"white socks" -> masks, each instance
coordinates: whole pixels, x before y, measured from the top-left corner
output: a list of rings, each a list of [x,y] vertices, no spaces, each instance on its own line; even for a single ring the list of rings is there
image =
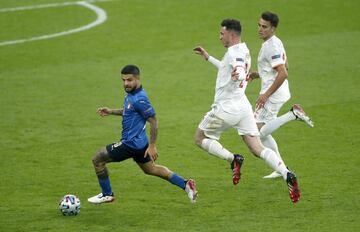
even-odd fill
[[[274,151],[275,151],[275,152],[280,159],[282,160],[281,156],[279,152],[277,144],[274,138],[270,135],[269,135],[265,137],[260,137],[262,143],[265,147],[269,148]]]
[[[261,153],[260,156],[272,169],[278,172],[283,176],[284,180],[286,180],[287,176],[287,172],[289,171],[280,156],[279,156],[272,150],[268,148],[264,148]],[[206,138],[202,140],[202,142],[201,147],[206,151],[211,154],[217,157],[229,161],[227,162],[232,162],[234,158],[234,155],[222,146],[218,141],[211,139]],[[269,140],[271,144],[272,139],[267,139]],[[275,143],[275,144],[277,148],[276,141]]]
[[[260,130],[261,137],[265,137],[271,134],[281,126],[288,122],[296,119],[296,116],[292,113],[294,112],[289,111],[281,116],[271,120],[264,125]]]
[[[278,172],[283,176],[284,180],[286,180],[287,176],[287,172],[289,171],[286,167],[283,161],[278,157],[276,153],[268,148],[266,148],[261,152],[260,156],[272,169]]]
[[[202,140],[202,142],[201,147],[208,152],[213,155],[220,158],[229,161],[227,162],[232,162],[234,158],[234,155],[222,146],[218,141],[211,139],[206,138]]]

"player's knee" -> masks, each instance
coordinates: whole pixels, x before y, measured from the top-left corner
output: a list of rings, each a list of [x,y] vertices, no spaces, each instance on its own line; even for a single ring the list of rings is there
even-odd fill
[[[195,134],[195,136],[194,140],[196,145],[200,147],[202,146],[203,139],[205,138],[204,134],[202,133],[198,130]]]
[[[155,175],[155,171],[153,167],[149,168],[143,169],[143,172],[147,175]]]
[[[99,166],[97,165],[101,162],[100,161],[98,153],[95,153],[92,158],[92,162],[94,166]]]
[[[195,141],[194,141],[197,146],[201,147],[202,143],[202,140],[204,140],[196,137],[195,136]]]
[[[92,157],[92,160],[93,166],[97,166],[99,158],[98,160],[98,158],[96,154]]]
[[[104,156],[103,152],[104,153],[102,149],[99,150],[94,154],[92,158],[92,162],[95,167],[101,165],[101,163],[104,163],[103,158],[104,160]]]

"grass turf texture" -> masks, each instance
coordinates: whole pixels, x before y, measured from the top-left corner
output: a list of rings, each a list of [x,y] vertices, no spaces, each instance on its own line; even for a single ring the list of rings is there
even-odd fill
[[[360,230],[359,205],[359,92],[360,27],[355,19],[360,5],[360,1],[310,0],[293,1],[154,1],[114,1],[93,3],[107,11],[108,19],[105,23],[88,31],[48,40],[0,47],[0,153],[1,157],[0,214],[0,231],[264,231],[356,231]],[[216,70],[193,53],[192,48],[200,43],[213,55],[220,59],[225,51],[218,39],[219,22],[226,17],[238,17],[243,25],[243,40],[247,42],[252,54],[254,70],[261,42],[257,36],[258,15],[265,10],[272,10],[280,14],[280,23],[277,34],[284,41],[290,65],[290,83],[292,98],[283,109],[282,114],[294,103],[300,103],[315,121],[315,128],[311,129],[299,122],[289,123],[274,134],[287,165],[297,173],[302,192],[301,201],[296,205],[291,204],[284,181],[278,180],[262,180],[262,176],[272,171],[262,162],[252,156],[234,131],[226,132],[220,141],[232,151],[244,153],[246,158],[242,171],[242,181],[237,187],[232,186],[231,173],[228,163],[212,157],[196,147],[193,141],[194,131],[213,100]],[[98,106],[121,107],[124,95],[119,73],[120,68],[129,63],[139,64],[142,72],[142,82],[156,110],[160,125],[158,141],[159,163],[165,165],[182,176],[196,178],[200,195],[196,205],[190,204],[184,192],[160,179],[143,175],[133,161],[109,165],[110,176],[117,199],[113,204],[94,206],[86,202],[87,197],[97,194],[99,189],[90,159],[93,153],[103,145],[118,140],[121,128],[119,117],[100,118],[95,112]],[[15,39],[65,30],[92,22],[96,15],[78,5],[29,11],[0,13],[0,41]],[[81,215],[74,217],[62,217],[57,208],[58,200],[67,193],[75,194],[82,200]],[[23,1],[0,0],[0,8],[65,1]],[[259,88],[259,81],[248,85],[247,93],[251,102],[255,102]]]

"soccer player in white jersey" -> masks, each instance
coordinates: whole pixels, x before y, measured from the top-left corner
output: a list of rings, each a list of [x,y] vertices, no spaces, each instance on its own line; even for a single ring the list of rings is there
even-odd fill
[[[258,29],[259,37],[264,41],[258,56],[258,72],[252,72],[249,79],[261,78],[261,87],[260,94],[256,102],[255,117],[260,133],[260,138],[264,146],[265,146],[275,151],[280,159],[282,159],[276,142],[271,134],[281,126],[290,121],[295,120],[300,120],[306,123],[308,126],[313,127],[313,123],[299,104],[294,104],[290,111],[279,117],[277,117],[281,107],[291,98],[287,76],[288,78],[288,63],[286,53],[283,45],[280,39],[275,34],[276,29],[279,22],[279,18],[275,13],[269,12],[263,12],[258,24]],[[266,178],[274,178],[281,177],[281,173],[274,171],[269,175],[263,177]]]
[[[212,108],[205,116],[198,127],[195,136],[195,141],[197,145],[209,153],[219,158],[226,160],[231,164],[233,184],[235,185],[239,183],[241,174],[240,170],[244,159],[243,155],[231,153],[219,143],[220,136],[226,130],[230,128],[235,128],[250,150],[254,155],[261,158],[272,168],[282,174],[283,178],[287,183],[291,200],[295,203],[300,199],[300,192],[295,174],[289,171],[283,161],[270,149],[263,146],[258,137],[259,133],[253,113],[252,107],[245,94],[251,62],[250,53],[245,43],[241,42],[241,25],[239,21],[235,19],[226,19],[222,21],[220,29],[220,39],[227,51],[221,61],[209,55],[205,49],[200,46],[194,48],[195,53],[200,55],[206,60],[213,64],[218,70],[215,91],[215,96]],[[233,69],[236,70],[237,76],[233,78],[231,74]]]

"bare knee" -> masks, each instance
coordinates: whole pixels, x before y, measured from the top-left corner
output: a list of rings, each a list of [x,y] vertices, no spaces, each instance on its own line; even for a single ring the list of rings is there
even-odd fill
[[[144,174],[149,175],[154,175],[155,171],[154,173],[154,168],[148,168],[146,169],[142,169],[144,173]]]
[[[171,171],[167,168],[165,166],[157,165],[152,162],[150,163],[151,162],[144,164],[139,164],[144,173],[148,175],[156,176],[160,177],[164,179],[168,179],[171,174]]]
[[[103,173],[107,172],[106,169],[106,164],[109,160],[110,159],[109,154],[108,154],[106,149],[105,148],[101,148],[96,152],[92,158],[92,162],[95,169],[95,171],[98,175]]]
[[[202,143],[203,139],[207,138],[206,137],[203,130],[202,130],[198,128],[195,134],[195,144],[200,147],[202,146]]]
[[[92,158],[92,162],[94,166],[98,166],[100,164],[102,155],[101,153],[101,149],[99,150],[94,154]]]

